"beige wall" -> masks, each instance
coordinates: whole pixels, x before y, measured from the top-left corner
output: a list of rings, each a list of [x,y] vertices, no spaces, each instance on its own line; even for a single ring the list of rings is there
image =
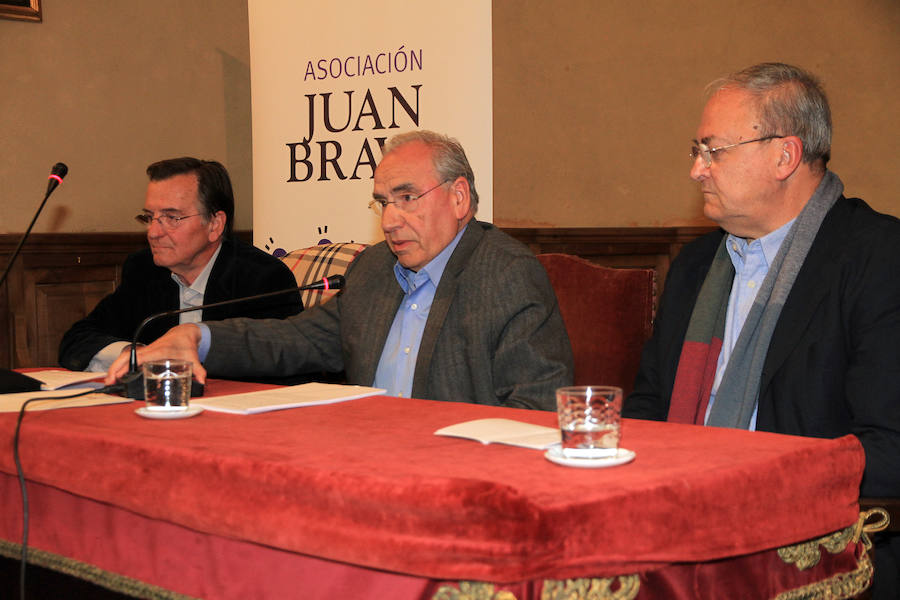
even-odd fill
[[[704,223],[696,186],[688,178],[687,150],[703,105],[703,87],[717,76],[762,60],[779,60],[803,65],[821,76],[832,101],[835,130],[832,167],[843,179],[849,194],[861,196],[881,211],[900,215],[900,170],[893,165],[900,154],[900,3],[896,0],[687,0],[638,3],[615,0],[494,0],[494,221],[503,226],[660,226]],[[39,202],[50,165],[62,160],[70,166],[70,175],[46,208],[34,231],[62,232],[138,230],[131,219],[143,201],[146,165],[159,158],[187,154],[223,161],[232,173],[239,205],[236,226],[251,228],[251,165],[249,59],[246,0],[169,0],[114,2],[107,0],[43,0],[43,24],[0,20],[0,233],[23,232]]]
[[[53,194],[33,231],[57,232],[139,231],[132,219],[142,205],[146,186],[145,166],[161,158],[186,155],[219,160],[230,169],[238,203],[236,226],[251,228],[251,170],[249,52],[246,0],[42,0],[43,23],[0,20],[0,135],[3,139],[0,166],[0,233],[24,232],[41,199],[50,167],[59,160],[68,164],[70,172],[63,186]]]
[[[791,62],[806,67],[822,78],[832,103],[834,129],[832,169],[843,179],[847,193],[861,197],[880,210],[900,216],[900,111],[900,6],[899,0],[700,0],[637,2],[610,0],[569,0],[533,2],[494,0],[494,222],[504,226],[655,226],[704,224],[697,185],[688,179],[688,153],[704,101],[705,84],[724,74],[761,61]]]

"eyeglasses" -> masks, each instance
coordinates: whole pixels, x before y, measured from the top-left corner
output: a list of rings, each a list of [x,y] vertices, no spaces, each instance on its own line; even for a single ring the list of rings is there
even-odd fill
[[[173,229],[177,228],[182,220],[196,216],[200,216],[204,213],[200,213],[183,216],[176,216],[165,213],[155,217],[149,213],[143,213],[135,216],[136,221],[149,228],[154,220],[158,222],[164,229]]]
[[[712,165],[713,154],[717,152],[746,144],[770,140],[773,139],[787,137],[779,135],[772,135],[722,146],[710,148],[705,144],[694,141],[694,145],[691,148],[690,156],[693,163],[698,156],[702,156],[706,169]]]
[[[387,199],[383,198],[378,198],[371,200],[367,206],[379,215],[383,214],[388,204],[392,204],[400,210],[404,212],[414,212],[418,206],[418,200],[427,194],[454,179],[446,179],[433,187],[417,195],[405,193]]]

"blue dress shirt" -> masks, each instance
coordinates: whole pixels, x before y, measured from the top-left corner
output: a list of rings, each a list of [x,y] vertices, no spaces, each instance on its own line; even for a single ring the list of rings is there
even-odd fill
[[[726,239],[726,247],[735,270],[735,274],[727,308],[723,344],[718,359],[717,368],[704,423],[708,421],[713,404],[727,364],[757,294],[782,243],[794,220],[768,234],[749,243],[746,239],[729,234]],[[758,406],[754,410],[749,426],[749,430],[755,430]]]
[[[386,389],[388,395],[406,397],[411,395],[416,362],[422,337],[436,290],[449,259],[465,231],[465,226],[446,247],[426,265],[417,272],[402,267],[399,262],[394,264],[394,273],[399,285],[404,292],[404,297],[396,314],[385,343],[375,376],[374,387]]]

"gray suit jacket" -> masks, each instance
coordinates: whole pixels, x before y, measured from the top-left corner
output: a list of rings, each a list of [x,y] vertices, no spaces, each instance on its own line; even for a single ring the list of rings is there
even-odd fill
[[[542,266],[527,248],[487,223],[471,221],[452,255],[437,288],[423,335],[414,376],[412,395],[418,398],[555,410],[555,389],[572,383],[573,371],[571,349],[553,290]],[[371,386],[390,327],[404,295],[392,272],[396,259],[384,241],[367,249],[353,262],[346,275],[346,287],[333,300],[285,320],[231,320],[209,324],[213,340],[204,364],[212,376],[289,375],[317,371],[345,371],[348,382]]]

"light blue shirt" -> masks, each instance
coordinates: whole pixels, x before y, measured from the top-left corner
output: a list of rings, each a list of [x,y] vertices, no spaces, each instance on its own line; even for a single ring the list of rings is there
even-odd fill
[[[185,284],[174,272],[170,274],[177,285],[179,289],[180,309],[198,306],[204,304],[205,291],[213,266],[221,250],[221,243],[202,270],[190,285]],[[198,310],[179,314],[179,324],[194,322],[200,322],[202,318],[202,310]]]
[[[374,387],[386,389],[388,395],[406,397],[411,395],[416,362],[422,337],[436,290],[449,259],[465,231],[465,226],[446,247],[426,265],[417,272],[402,267],[399,262],[394,264],[394,273],[399,285],[404,292],[404,297],[398,309],[385,343],[375,376]]]
[[[791,220],[780,228],[749,243],[745,239],[729,234],[726,239],[726,247],[735,270],[735,274],[727,308],[723,344],[718,359],[717,368],[704,423],[708,421],[718,388],[731,355],[759,289],[768,273],[771,264],[778,252],[786,235],[795,220]],[[758,405],[752,414],[749,429],[755,431]]]
[[[175,273],[170,273],[171,278],[175,281],[179,290],[179,309],[202,305],[209,277],[221,249],[221,243],[203,269],[191,285],[185,285]],[[120,341],[109,344],[95,354],[86,368],[87,371],[98,372],[107,372],[114,361],[124,349],[130,346],[130,342]],[[202,310],[183,313],[179,314],[179,323],[200,322]],[[207,339],[206,352],[208,352],[209,343]],[[207,338],[209,337],[207,328]]]

